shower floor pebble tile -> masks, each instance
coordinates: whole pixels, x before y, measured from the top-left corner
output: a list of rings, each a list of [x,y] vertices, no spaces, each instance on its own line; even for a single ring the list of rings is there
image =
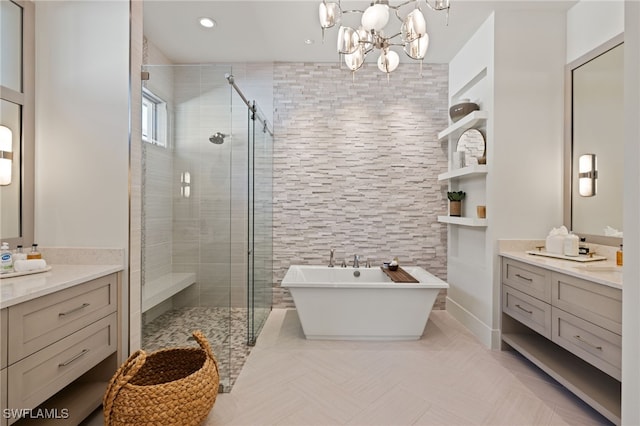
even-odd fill
[[[606,419],[515,352],[487,350],[459,323],[445,311],[433,311],[421,340],[406,342],[375,342],[309,341],[305,339],[295,309],[277,309],[272,312],[230,393],[220,394],[205,424],[209,426],[226,425],[385,425],[505,425],[514,426],[563,425],[586,426],[611,424]]]
[[[171,310],[161,315],[143,327],[142,348],[148,352],[174,347],[195,346],[192,331],[198,330],[202,331],[211,345],[219,366],[220,380],[225,392],[230,392],[251,350],[247,343],[247,310],[243,308],[222,308],[186,307]]]

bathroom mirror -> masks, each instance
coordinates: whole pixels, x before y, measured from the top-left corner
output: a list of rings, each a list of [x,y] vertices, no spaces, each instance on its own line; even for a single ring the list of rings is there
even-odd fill
[[[623,171],[621,166],[624,156],[624,122],[623,90],[624,70],[623,47],[621,35],[585,55],[567,66],[567,99],[566,123],[570,123],[565,132],[565,225],[575,233],[591,242],[612,245],[620,244],[622,236],[623,204]]]
[[[23,2],[3,1],[0,5],[0,37],[3,41],[0,62],[0,230],[1,242],[8,242],[12,249],[18,244],[29,245],[33,242],[34,210],[34,130],[35,126],[34,113],[34,89],[35,15],[33,2]]]
[[[457,152],[464,152],[465,162],[466,165],[475,165],[479,164],[479,159],[485,157],[485,139],[484,135],[480,130],[473,128],[474,129],[469,129],[462,133],[457,142],[456,149]]]

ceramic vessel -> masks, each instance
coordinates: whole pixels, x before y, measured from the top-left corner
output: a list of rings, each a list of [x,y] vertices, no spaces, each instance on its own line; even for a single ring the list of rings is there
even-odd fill
[[[472,112],[480,109],[478,104],[471,102],[467,99],[462,99],[461,102],[450,107],[449,112],[450,117],[453,122],[457,122],[462,118]]]

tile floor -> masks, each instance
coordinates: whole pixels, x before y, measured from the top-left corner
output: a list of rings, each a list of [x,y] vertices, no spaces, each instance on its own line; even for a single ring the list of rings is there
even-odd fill
[[[273,310],[231,393],[219,395],[205,425],[510,425],[607,425],[608,421],[515,352],[487,350],[459,323],[445,311],[433,311],[422,340],[410,342],[371,342],[309,341],[305,339],[295,310]]]
[[[459,323],[445,311],[433,311],[421,340],[409,342],[373,342],[309,341],[305,339],[295,310],[273,310],[231,392],[220,394],[205,424],[209,426],[226,425],[368,425],[400,426],[405,425],[499,425],[518,426],[541,425],[609,425],[608,421],[515,352],[487,350]],[[97,411],[85,424],[93,426],[102,424],[101,412]]]

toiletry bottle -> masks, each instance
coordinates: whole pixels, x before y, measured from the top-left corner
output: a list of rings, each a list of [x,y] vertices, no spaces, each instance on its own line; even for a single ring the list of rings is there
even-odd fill
[[[13,256],[9,248],[8,242],[3,242],[0,248],[0,256],[1,260],[0,267],[0,273],[8,273],[13,272]]]
[[[14,262],[18,260],[26,260],[27,258],[27,254],[23,252],[23,246],[21,245],[17,245],[17,247],[13,255],[13,258]]]
[[[582,255],[588,255],[589,251],[589,248],[586,243],[586,239],[585,237],[581,237],[580,239],[579,250],[579,254]]]
[[[31,250],[27,255],[27,259],[41,259],[42,257],[41,253],[39,251],[38,253],[37,246],[39,246],[35,243],[34,243]]]
[[[624,245],[620,244],[620,248],[616,253],[616,264],[619,266],[623,266],[623,246]]]
[[[569,256],[579,256],[579,237],[574,234],[568,234],[564,239],[564,255]]]

